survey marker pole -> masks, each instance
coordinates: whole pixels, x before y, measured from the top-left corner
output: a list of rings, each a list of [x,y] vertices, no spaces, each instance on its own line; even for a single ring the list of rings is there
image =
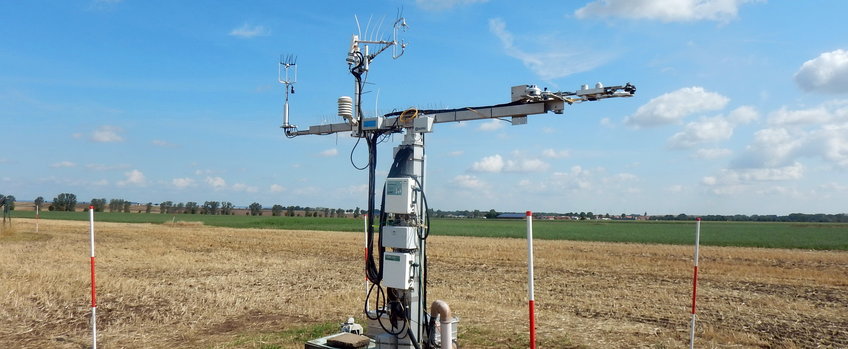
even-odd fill
[[[533,247],[532,215],[532,211],[526,211],[527,233],[528,266],[528,287],[529,309],[529,322],[530,344],[530,349],[536,349],[536,344],[535,312],[534,285],[534,270]]]
[[[91,317],[92,325],[92,349],[96,349],[97,347],[96,311],[96,298],[95,275],[95,256],[94,233],[94,205],[89,206],[90,220],[90,252],[91,288],[91,309],[92,319]]]
[[[694,348],[696,313],[696,301],[698,278],[699,250],[699,244],[700,228],[701,218],[696,218],[696,231],[695,236],[694,259],[693,285],[691,315],[690,328],[690,339],[689,348],[692,349]]]
[[[39,212],[39,207],[37,204],[35,208],[36,210],[35,218],[36,220],[36,233],[40,232],[39,231],[39,217],[40,219]]]

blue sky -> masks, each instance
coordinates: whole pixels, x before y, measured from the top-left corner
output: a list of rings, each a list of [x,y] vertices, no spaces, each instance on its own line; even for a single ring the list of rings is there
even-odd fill
[[[25,201],[71,191],[83,202],[95,198],[122,198],[139,202],[230,201],[237,205],[271,204],[351,208],[365,206],[367,173],[354,169],[350,159],[355,140],[346,135],[285,138],[281,131],[283,88],[276,80],[279,54],[298,55],[298,80],[291,101],[291,121],[302,127],[336,121],[336,98],[354,93],[345,58],[358,16],[362,33],[381,33],[385,38],[400,7],[409,25],[406,53],[396,61],[384,53],[373,62],[363,103],[366,115],[410,108],[448,108],[508,103],[511,85],[534,84],[556,90],[575,90],[582,84],[636,84],[637,97],[571,105],[564,115],[531,115],[528,125],[512,126],[497,120],[438,125],[427,137],[428,197],[432,208],[519,211],[674,214],[769,214],[846,212],[848,186],[848,27],[842,25],[848,5],[845,1],[756,1],[734,0],[608,0],[563,2],[556,6],[497,0],[379,1],[348,3],[265,1],[219,2],[110,0],[106,1],[8,1],[0,3],[0,128],[3,138],[0,154],[0,192]],[[391,150],[400,136],[380,146],[380,177],[385,176]],[[353,152],[353,161],[362,166],[366,155],[362,145]]]

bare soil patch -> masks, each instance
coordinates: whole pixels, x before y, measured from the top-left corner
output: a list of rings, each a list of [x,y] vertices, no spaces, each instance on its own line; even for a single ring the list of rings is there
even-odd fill
[[[97,223],[98,344],[106,348],[238,348],[281,347],[302,348],[302,343],[285,342],[267,343],[250,339],[253,334],[268,334],[361,316],[364,290],[362,271],[363,234],[326,232],[220,228],[187,224],[168,225]],[[687,346],[691,291],[692,247],[678,246],[557,241],[536,241],[536,287],[538,336],[543,348],[667,348]],[[848,348],[848,252],[839,252],[719,247],[702,247],[698,309],[699,320],[697,348]],[[34,234],[34,220],[16,219],[14,229],[0,238],[0,348],[87,348],[90,344],[88,222],[40,221],[40,234]],[[430,299],[445,299],[461,318],[460,332],[462,348],[514,348],[527,347],[526,245],[524,240],[433,236],[429,238],[430,268]]]

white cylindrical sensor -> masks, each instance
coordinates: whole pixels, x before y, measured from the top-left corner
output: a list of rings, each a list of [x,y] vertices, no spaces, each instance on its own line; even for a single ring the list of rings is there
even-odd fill
[[[348,120],[352,119],[353,115],[353,101],[351,97],[347,96],[342,96],[338,98],[338,115]]]

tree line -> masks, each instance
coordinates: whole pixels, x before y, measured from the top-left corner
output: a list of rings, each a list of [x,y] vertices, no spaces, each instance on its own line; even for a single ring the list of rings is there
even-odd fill
[[[796,222],[819,223],[848,223],[848,214],[843,213],[837,214],[814,214],[792,213],[788,215],[743,215],[739,214],[735,215],[709,215],[699,216],[683,214],[658,216],[651,217],[652,220],[693,220],[700,217],[703,221],[740,221],[763,222]]]
[[[236,208],[234,204],[228,201],[206,201],[202,204],[193,201],[175,203],[171,201],[164,201],[158,204],[151,203],[141,204],[145,213],[153,213],[155,205],[159,214],[192,214],[215,215],[234,215]],[[272,216],[336,217],[346,217],[351,213],[356,219],[363,213],[359,207],[353,210],[325,208],[302,207],[297,205],[285,206],[276,203],[270,209]],[[95,212],[131,212],[134,202],[124,199],[118,199],[92,198],[89,203]],[[62,193],[55,196],[48,207],[48,211],[74,211],[79,202],[76,195],[72,193]],[[256,201],[247,206],[246,215],[261,216],[266,210],[264,206]],[[41,210],[45,201],[43,197],[39,196],[33,202]],[[10,204],[10,210],[14,209],[14,196],[8,194],[7,199]]]

